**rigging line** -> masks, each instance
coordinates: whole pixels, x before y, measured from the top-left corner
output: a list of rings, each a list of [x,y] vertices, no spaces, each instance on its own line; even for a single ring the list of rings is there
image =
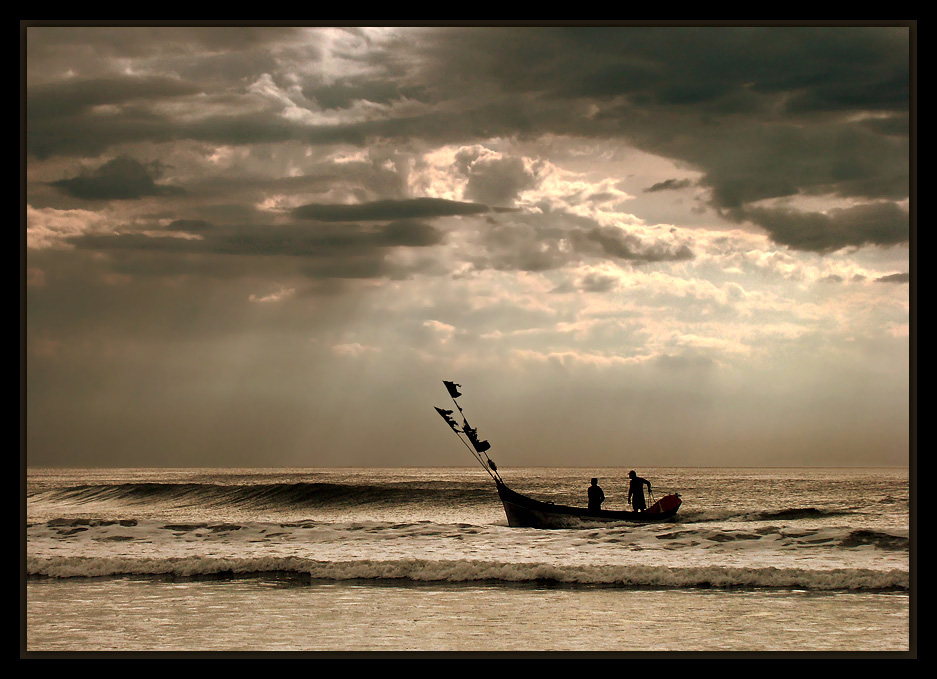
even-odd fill
[[[478,452],[463,439],[461,434],[457,431],[453,430],[454,432],[462,443],[469,451],[486,472],[494,479],[495,478],[491,471],[481,458]]]
[[[462,437],[463,433],[458,430],[454,422],[450,422],[446,417],[448,423],[451,425],[450,428],[457,436],[462,444],[466,447],[476,460],[488,474],[494,478],[491,472],[479,455],[478,451],[474,449],[474,447],[469,445]],[[438,408],[435,409],[441,414],[452,411],[443,411]]]

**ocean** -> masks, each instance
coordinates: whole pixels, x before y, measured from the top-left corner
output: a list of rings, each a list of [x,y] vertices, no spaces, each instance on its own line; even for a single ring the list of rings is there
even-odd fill
[[[459,655],[544,652],[623,653],[800,652],[916,655],[910,481],[905,468],[641,468],[636,471],[651,482],[656,496],[678,492],[684,502],[674,520],[659,524],[605,524],[558,530],[509,528],[493,482],[482,469],[466,468],[232,469],[28,469],[25,486],[24,625],[20,643],[26,652],[222,652],[320,651],[335,654],[428,651]],[[606,495],[605,509],[625,509],[628,468],[502,468],[502,479],[515,491],[558,504],[585,505],[590,477],[598,477]]]

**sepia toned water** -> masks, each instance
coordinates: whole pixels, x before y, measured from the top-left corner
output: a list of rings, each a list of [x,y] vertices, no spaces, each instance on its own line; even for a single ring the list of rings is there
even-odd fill
[[[909,480],[907,469],[640,469],[658,495],[680,492],[684,503],[673,522],[645,525],[611,524],[550,531],[508,527],[493,482],[480,469],[31,469],[26,480],[25,645],[28,652],[55,651],[446,651],[453,652],[544,651],[633,652],[674,651],[912,651],[912,554]],[[515,490],[550,502],[583,505],[590,476],[599,476],[610,509],[624,509],[628,469],[502,469],[504,481]]]

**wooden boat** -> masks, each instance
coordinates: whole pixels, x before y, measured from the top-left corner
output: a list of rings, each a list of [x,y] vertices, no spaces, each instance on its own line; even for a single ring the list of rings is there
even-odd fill
[[[461,394],[458,390],[462,386],[450,381],[444,381],[450,396],[463,419],[461,428],[452,418],[453,411],[434,407],[493,480],[494,480],[510,526],[547,529],[583,527],[603,523],[623,522],[640,523],[662,522],[673,518],[682,503],[679,493],[673,493],[662,497],[644,511],[591,510],[587,508],[562,505],[541,501],[528,497],[508,488],[499,474],[496,464],[488,457],[487,452],[491,447],[488,441],[479,440],[476,430],[469,425],[462,408],[456,400]]]
[[[673,518],[682,503],[679,494],[672,494],[662,497],[650,507],[643,511],[590,510],[586,508],[554,504],[533,499],[512,490],[501,481],[496,479],[497,489],[510,526],[547,529],[583,527],[600,523],[628,522],[633,523],[647,523],[662,522]]]

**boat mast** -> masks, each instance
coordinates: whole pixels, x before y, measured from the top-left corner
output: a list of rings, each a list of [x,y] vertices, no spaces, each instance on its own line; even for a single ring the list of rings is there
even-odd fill
[[[468,422],[461,407],[456,400],[461,394],[457,389],[462,386],[450,381],[443,381],[454,404],[463,418],[463,425],[460,432],[459,426],[450,418],[452,411],[441,409],[437,407],[435,409],[444,419],[460,440],[482,467],[496,483],[504,484],[494,462],[490,459],[486,452],[490,447],[487,441],[479,441],[476,432],[478,430],[472,428]],[[463,439],[463,433],[468,440]]]

